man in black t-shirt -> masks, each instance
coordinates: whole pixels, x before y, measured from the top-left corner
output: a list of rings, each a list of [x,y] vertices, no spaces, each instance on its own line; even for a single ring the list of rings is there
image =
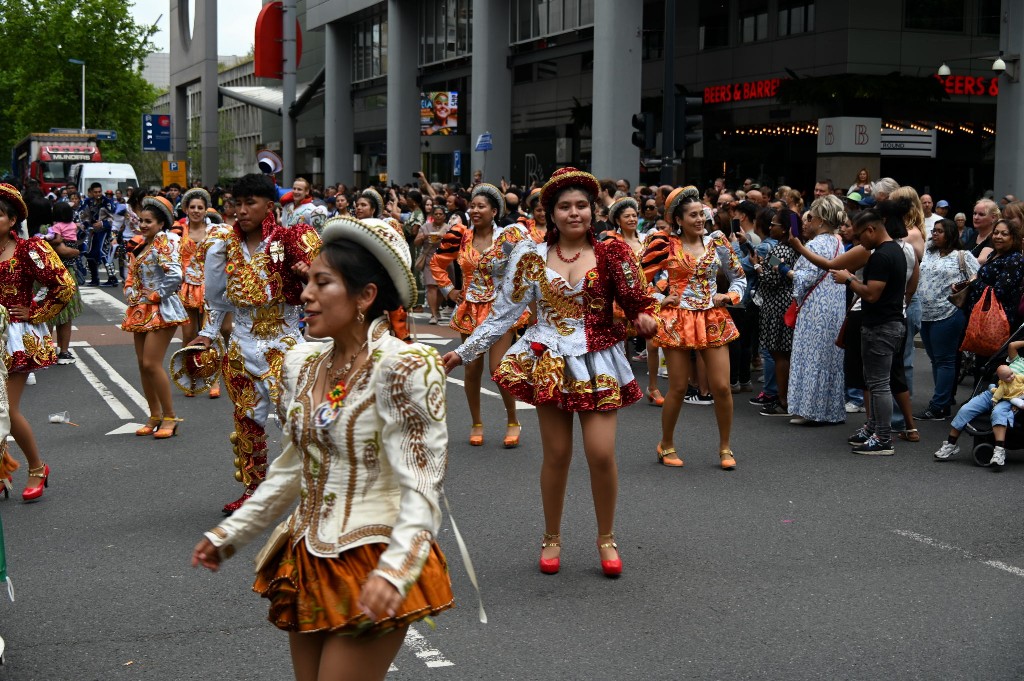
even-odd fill
[[[901,353],[906,332],[903,305],[907,279],[907,261],[902,247],[888,235],[881,216],[872,210],[859,214],[853,226],[861,245],[873,252],[863,270],[864,282],[860,282],[846,270],[831,270],[834,280],[849,287],[862,301],[862,319],[861,348],[864,380],[871,393],[870,416],[866,424],[850,441],[854,445],[853,452],[858,454],[890,456],[894,454],[891,429],[892,407],[890,376],[894,356]]]

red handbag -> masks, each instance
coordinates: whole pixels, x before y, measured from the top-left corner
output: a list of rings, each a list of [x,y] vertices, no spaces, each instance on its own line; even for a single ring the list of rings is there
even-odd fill
[[[984,292],[972,309],[970,318],[960,350],[972,352],[983,357],[989,357],[997,353],[1009,338],[1010,330],[1007,318],[1003,306],[995,296],[994,292],[990,286],[986,286]]]

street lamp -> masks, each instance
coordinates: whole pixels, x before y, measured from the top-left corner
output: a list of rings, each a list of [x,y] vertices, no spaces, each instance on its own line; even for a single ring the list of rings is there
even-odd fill
[[[74,64],[81,65],[82,69],[81,101],[81,132],[86,133],[85,116],[85,69],[86,65],[85,61],[77,59],[69,58],[67,62]]]

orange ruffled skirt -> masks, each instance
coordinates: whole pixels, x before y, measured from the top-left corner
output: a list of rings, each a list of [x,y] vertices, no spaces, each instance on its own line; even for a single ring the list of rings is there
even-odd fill
[[[663,307],[660,311],[660,321],[658,332],[654,338],[656,343],[660,347],[672,349],[693,349],[697,350],[725,345],[739,337],[739,333],[728,311],[720,306],[704,310],[693,310],[676,307]]]
[[[185,309],[202,310],[204,306],[204,284],[191,284],[183,281],[180,288],[179,293]]]
[[[271,601],[268,620],[282,630],[304,633],[329,631],[340,635],[376,637],[454,607],[454,603],[446,559],[439,547],[434,542],[419,579],[410,590],[395,616],[371,621],[358,606],[360,590],[372,571],[377,568],[380,557],[387,548],[386,544],[378,543],[359,546],[345,551],[336,558],[323,558],[308,553],[304,540],[295,545],[289,540],[276,560],[271,559],[257,576],[252,590]]]
[[[488,316],[492,308],[492,302],[476,303],[464,300],[457,308],[451,319],[450,328],[469,336]],[[529,322],[531,312],[527,309],[513,326],[511,330],[516,331],[526,326]]]
[[[128,332],[147,332],[172,327],[176,327],[185,323],[188,319],[174,320],[167,321],[162,315],[160,304],[146,302],[129,306],[126,311],[124,319],[121,325],[121,329]]]

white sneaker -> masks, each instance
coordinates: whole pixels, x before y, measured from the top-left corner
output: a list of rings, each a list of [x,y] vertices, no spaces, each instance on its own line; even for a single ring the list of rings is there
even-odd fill
[[[803,425],[809,422],[807,418],[797,415],[790,419],[790,424],[799,425]]]
[[[658,372],[658,376],[662,378],[667,378],[669,377],[668,372],[666,368],[660,368]]]
[[[1024,409],[1024,399],[1018,397],[1014,397],[1009,400],[1011,404],[1019,409]]]
[[[1005,451],[1004,447],[996,446],[993,450],[993,453],[990,464],[997,467],[1001,467],[1005,465]]]
[[[26,380],[26,385],[36,385],[37,381],[34,372],[30,372]]]
[[[848,413],[863,413],[866,411],[864,405],[857,405],[854,403],[849,401],[845,403],[845,411]]]
[[[946,460],[956,455],[960,452],[960,447],[956,444],[952,444],[947,441],[943,443],[941,447],[934,453],[934,457],[939,460]]]

